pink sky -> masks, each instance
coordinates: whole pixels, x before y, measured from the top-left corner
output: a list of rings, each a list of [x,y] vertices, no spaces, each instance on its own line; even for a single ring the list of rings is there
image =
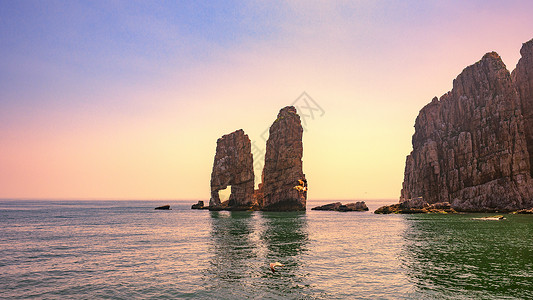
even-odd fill
[[[498,51],[510,71],[517,64],[521,44],[533,38],[533,4],[528,1],[473,1],[466,4],[461,1],[404,1],[395,5],[384,1],[324,2],[318,1],[260,2],[186,5],[136,4],[118,1],[111,4],[94,2],[70,2],[59,5],[51,2],[3,4],[0,55],[0,198],[113,199],[208,199],[209,183],[217,137],[242,128],[259,147],[265,147],[261,134],[274,120],[280,108],[291,104],[304,90],[324,109],[324,116],[309,119],[304,136],[304,171],[309,181],[309,199],[397,199],[400,192],[406,155],[410,152],[414,122],[419,110],[435,96],[440,96],[451,89],[453,79],[467,66],[476,62],[488,51]]]

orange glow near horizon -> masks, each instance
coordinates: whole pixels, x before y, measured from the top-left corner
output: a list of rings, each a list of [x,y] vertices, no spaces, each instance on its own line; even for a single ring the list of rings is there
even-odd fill
[[[115,36],[101,37],[99,31],[88,31],[81,47],[68,40],[73,34],[47,19],[35,21],[35,28],[45,28],[53,37],[34,38],[31,26],[11,15],[2,32],[14,49],[4,49],[0,61],[6,79],[0,86],[0,198],[93,199],[175,199],[208,200],[210,176],[217,138],[241,128],[260,149],[266,147],[262,134],[275,119],[280,108],[292,104],[304,90],[324,109],[324,115],[308,118],[304,135],[304,172],[309,181],[308,199],[397,199],[400,193],[406,155],[410,152],[414,121],[422,106],[451,89],[453,80],[465,67],[476,62],[488,51],[497,51],[511,71],[519,60],[521,43],[533,38],[532,4],[510,3],[502,8],[497,2],[481,5],[441,2],[392,4],[362,1],[355,4],[309,3],[290,1],[280,8],[272,9],[271,20],[245,20],[229,24],[233,31],[221,32],[206,20],[195,20],[194,31],[184,32],[178,20],[161,19],[139,9],[153,23],[137,24],[126,14],[120,16],[123,23],[110,26],[123,28],[131,34],[131,41],[120,32]],[[264,5],[251,2],[244,10],[260,15]],[[27,19],[32,19],[27,8],[16,8]],[[56,35],[64,39],[62,45],[54,40]],[[67,16],[49,15],[61,20]],[[32,40],[18,32],[23,30]]]

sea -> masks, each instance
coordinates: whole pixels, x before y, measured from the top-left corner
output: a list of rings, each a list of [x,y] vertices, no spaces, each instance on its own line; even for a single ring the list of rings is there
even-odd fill
[[[366,201],[370,212],[346,212],[312,211],[310,207],[335,201],[308,201],[308,210],[304,212],[216,212],[189,209],[197,201],[116,201],[0,200],[0,299],[533,299],[533,215],[505,215],[505,221],[487,221],[474,219],[488,214],[460,214],[376,215],[371,212],[380,206],[397,202],[393,200]],[[156,206],[170,204],[172,211],[153,210]],[[273,273],[268,265],[274,262],[284,264]]]

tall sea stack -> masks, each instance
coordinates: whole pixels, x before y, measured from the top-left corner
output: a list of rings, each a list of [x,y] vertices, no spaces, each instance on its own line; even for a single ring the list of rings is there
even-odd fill
[[[229,134],[225,135],[218,139],[211,177],[211,197],[209,205],[210,209],[218,209],[222,208],[218,192],[226,188],[231,184],[231,192],[227,208],[232,209],[248,209],[254,205],[253,195],[254,191],[254,182],[253,159],[251,151],[251,143],[249,137],[241,129]]]
[[[307,189],[307,183],[302,168],[303,145],[302,141],[303,129],[301,123],[300,117],[297,113],[296,108],[292,106],[287,106],[281,110],[269,130],[269,136],[266,147],[265,162],[262,177],[262,183],[261,190],[255,193],[261,195],[260,202],[263,211],[303,211],[306,209]]]
[[[407,158],[400,202],[422,198],[425,203],[449,202],[455,210],[468,211],[512,211],[533,206],[533,181],[531,177],[531,166],[533,154],[533,40],[524,44],[521,51],[522,56],[512,77],[498,54],[494,52],[488,53],[478,62],[466,68],[453,82],[453,89],[439,99],[435,98],[420,111],[415,123],[415,133],[412,138],[413,150]]]

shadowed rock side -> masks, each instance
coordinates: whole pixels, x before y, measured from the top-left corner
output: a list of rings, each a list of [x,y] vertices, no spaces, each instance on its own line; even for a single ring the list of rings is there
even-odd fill
[[[521,108],[523,118],[525,134],[529,156],[530,166],[533,166],[533,39],[525,43],[524,43],[520,51],[521,57],[515,69],[512,73],[512,78],[520,98]],[[529,171],[533,174],[533,168]]]
[[[219,191],[224,189],[231,184],[231,192],[227,206],[223,209],[248,209],[254,205],[253,197],[254,187],[253,159],[251,151],[251,141],[241,128],[230,134],[223,136],[217,140],[217,145],[211,177],[211,196],[209,208],[214,210],[223,208],[219,196]]]
[[[533,190],[533,182],[530,175],[530,159],[527,147],[519,95],[508,71],[497,53],[492,52],[485,55],[480,61],[466,68],[453,82],[453,89],[439,99],[435,98],[420,111],[415,123],[415,133],[412,138],[413,150],[407,158],[400,202],[420,197],[428,204],[449,202],[452,208],[462,211],[511,211],[532,206]],[[514,75],[519,82],[523,82],[524,98],[531,94],[531,75],[533,71],[530,58],[521,61],[521,66]]]
[[[302,163],[303,147],[302,140],[303,130],[300,118],[294,106],[287,106],[281,110],[269,130],[269,136],[266,147],[265,162],[262,177],[263,182],[260,190],[256,192],[256,196],[262,209],[266,211],[298,211],[306,209],[307,187],[307,182],[302,170]]]

